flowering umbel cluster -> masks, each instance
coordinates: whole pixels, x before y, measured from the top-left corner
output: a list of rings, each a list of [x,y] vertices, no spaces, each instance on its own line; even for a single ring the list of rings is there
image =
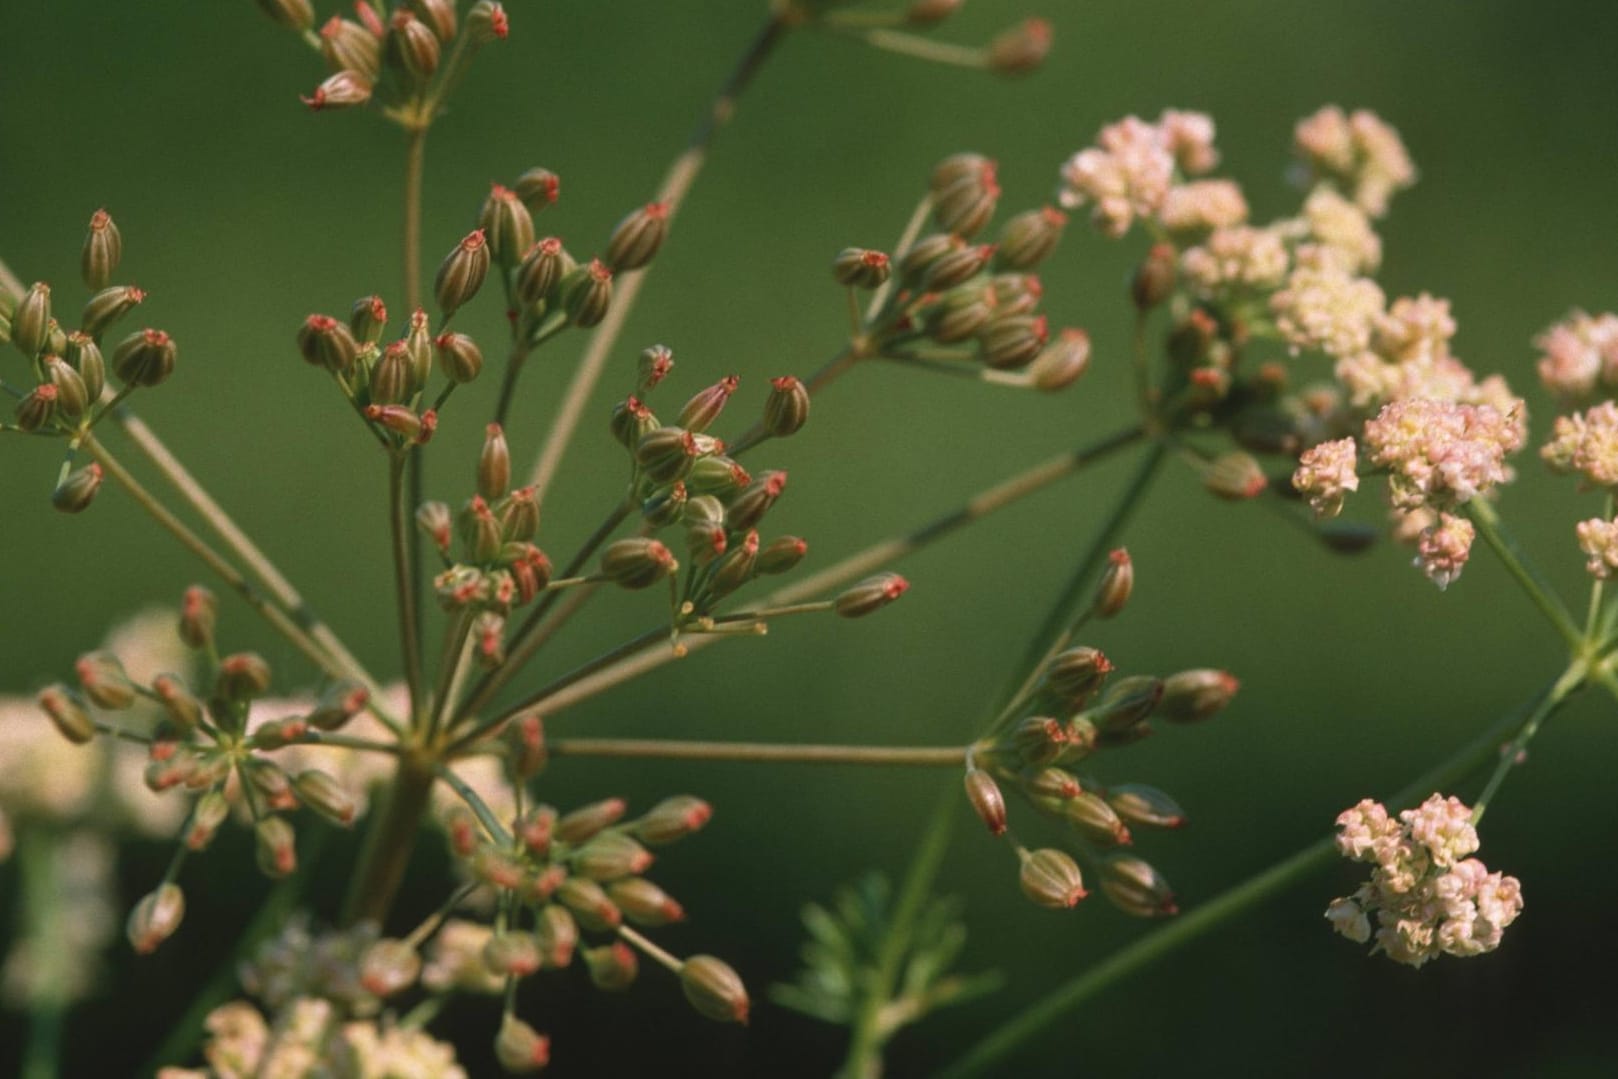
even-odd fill
[[[1367,798],[1338,816],[1337,848],[1346,858],[1373,865],[1371,879],[1351,895],[1334,900],[1325,913],[1338,933],[1360,944],[1374,939],[1373,951],[1416,968],[1441,955],[1473,956],[1497,949],[1503,932],[1522,911],[1521,888],[1517,878],[1489,872],[1484,863],[1470,856],[1480,847],[1470,808],[1457,799],[1435,793],[1417,808],[1403,811],[1394,819],[1383,805]]]

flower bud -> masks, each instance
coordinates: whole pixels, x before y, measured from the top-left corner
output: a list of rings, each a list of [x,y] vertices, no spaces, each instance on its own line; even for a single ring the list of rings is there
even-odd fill
[[[431,371],[433,360],[433,342],[429,317],[424,310],[418,308],[411,314],[410,327],[404,340],[409,357],[412,394],[424,388]]]
[[[1131,281],[1131,299],[1138,311],[1146,312],[1165,302],[1172,294],[1175,286],[1178,267],[1178,254],[1173,244],[1159,243],[1152,246],[1136,270]]]
[[[838,283],[846,286],[867,289],[877,288],[888,280],[891,274],[890,257],[884,252],[856,247],[849,247],[842,250],[833,261],[833,276]]]
[[[659,427],[641,437],[635,445],[635,456],[637,464],[651,481],[658,484],[670,483],[685,476],[690,470],[698,450],[691,433],[678,426]]]
[[[1047,317],[1024,314],[993,319],[980,334],[979,341],[983,360],[990,367],[1003,370],[1013,370],[1028,365],[1045,347],[1049,335]]]
[[[535,245],[532,215],[515,192],[499,184],[493,184],[480,212],[479,227],[486,234],[490,253],[495,262],[504,267],[517,266]]]
[[[550,904],[541,909],[536,917],[534,936],[540,947],[544,964],[549,969],[561,969],[570,965],[579,935],[577,923],[567,909],[560,905]]]
[[[59,731],[68,741],[80,745],[89,743],[96,736],[96,728],[83,705],[67,687],[57,684],[48,687],[40,692],[35,700]]]
[[[217,616],[217,600],[213,593],[204,586],[195,585],[186,589],[182,599],[180,620],[178,630],[180,638],[189,648],[202,649],[210,646],[213,642]]]
[[[400,405],[379,405],[373,404],[366,407],[363,414],[365,418],[407,441],[419,444],[427,442],[436,426],[436,415],[430,411],[419,415],[407,407]],[[433,417],[433,422],[429,424],[428,417]]]
[[[908,287],[919,285],[937,260],[963,246],[961,240],[948,233],[934,233],[919,239],[901,256],[899,266],[901,282]]]
[[[226,699],[239,700],[260,696],[270,689],[272,675],[269,665],[261,656],[252,652],[242,652],[227,656],[219,661],[216,694]]]
[[[1140,917],[1162,917],[1178,913],[1176,902],[1167,882],[1155,868],[1143,860],[1130,854],[1115,853],[1103,860],[1100,867],[1102,892],[1113,904],[1126,913]]]
[[[1126,823],[1163,828],[1178,828],[1185,825],[1186,817],[1182,808],[1166,793],[1154,787],[1142,784],[1119,784],[1109,789],[1105,796],[1107,802]]]
[[[923,284],[930,291],[943,292],[965,283],[983,271],[988,264],[993,251],[992,245],[971,245],[958,241],[952,248],[932,261],[928,268]]]
[[[313,26],[314,16],[309,0],[257,0],[258,5],[264,13],[280,25],[288,29],[299,32],[307,30]]]
[[[357,812],[357,806],[353,797],[336,779],[327,773],[316,769],[306,769],[292,777],[292,788],[302,803],[328,819],[345,827],[352,824]]]
[[[537,972],[543,966],[543,957],[538,940],[529,932],[501,932],[490,937],[482,951],[482,961],[489,971],[497,976],[522,978]]]
[[[441,555],[447,556],[453,533],[453,524],[451,512],[447,504],[440,501],[429,501],[423,503],[416,511],[415,518],[417,526],[428,538]]]
[[[709,596],[716,599],[729,594],[748,582],[755,575],[759,542],[758,531],[750,529],[739,544],[731,545],[714,563],[708,578],[708,588]]]
[[[666,203],[651,203],[628,214],[619,222],[610,238],[602,260],[615,274],[640,269],[652,260],[666,236],[669,208]]]
[[[80,513],[88,507],[101,487],[103,477],[102,467],[93,462],[70,473],[52,492],[52,505],[59,511],[67,513]]]
[[[500,1066],[508,1072],[515,1074],[524,1074],[544,1069],[550,1061],[550,1045],[548,1037],[539,1033],[527,1023],[509,1014],[503,1017],[495,1042],[495,1054]]]
[[[54,384],[46,383],[37,386],[19,401],[14,413],[17,427],[25,432],[33,432],[42,428],[55,417],[60,394],[58,389]]]
[[[628,920],[643,927],[654,928],[684,920],[685,913],[681,905],[654,883],[637,876],[615,881],[607,886],[608,897],[618,906]]]
[[[446,318],[473,298],[485,280],[492,259],[483,229],[478,229],[466,236],[442,261],[435,277],[434,291],[436,300]]]
[[[838,615],[851,618],[864,616],[886,606],[900,597],[909,587],[908,581],[900,575],[892,573],[883,573],[868,578],[839,594],[834,601],[834,609]]]
[[[680,414],[677,421],[680,426],[694,432],[704,432],[716,421],[739,384],[738,376],[731,375],[700,391],[687,401]]]
[[[466,18],[465,31],[471,43],[475,46],[482,46],[497,40],[504,40],[509,34],[509,25],[507,15],[502,4],[494,0],[477,0],[470,9]]]
[[[359,981],[365,991],[377,997],[385,998],[407,989],[416,982],[422,967],[421,957],[414,946],[404,940],[393,938],[383,938],[372,943],[360,957],[358,968]]]
[[[712,817],[712,807],[706,802],[691,795],[678,795],[666,799],[655,806],[631,826],[631,830],[638,839],[650,846],[666,845],[690,835],[704,827]]]
[[[87,401],[93,403],[100,399],[105,383],[105,362],[102,352],[94,339],[81,332],[76,331],[67,337],[66,359],[82,380]]]
[[[559,284],[562,307],[573,324],[586,328],[596,325],[604,318],[611,301],[613,278],[613,272],[598,259],[594,259],[586,266],[578,267],[563,277]]]
[[[44,360],[45,376],[56,391],[56,413],[70,421],[76,421],[83,417],[90,403],[90,394],[78,372],[74,370],[59,356],[46,356]]]
[[[806,386],[794,376],[782,376],[771,379],[771,391],[765,402],[763,424],[765,432],[774,438],[788,437],[798,432],[807,421],[810,407],[810,395]]]
[[[130,286],[110,286],[94,294],[87,303],[81,315],[81,331],[93,338],[97,338],[114,322],[143,301],[146,295],[141,289]],[[15,319],[13,325],[13,341],[16,339]]]
[[[1065,388],[1084,375],[1089,369],[1091,354],[1091,343],[1088,333],[1082,329],[1069,327],[1062,330],[1057,339],[1046,346],[1030,364],[1028,374],[1034,386],[1043,392],[1054,392]]]
[[[1103,734],[1125,731],[1148,719],[1164,695],[1166,683],[1161,679],[1150,676],[1131,676],[1115,682],[1101,703],[1089,711],[1089,717]]]
[[[474,657],[480,668],[486,671],[496,669],[505,662],[505,618],[492,611],[484,611],[477,615],[470,630]]]
[[[1040,67],[1050,51],[1052,35],[1050,24],[1043,19],[1030,18],[1002,32],[988,45],[987,64],[989,71],[1008,76],[1024,76]]]
[[[584,928],[597,932],[606,932],[616,929],[622,920],[621,912],[610,900],[600,885],[593,880],[577,877],[568,877],[557,890],[556,898],[569,910]]]
[[[1171,722],[1185,723],[1205,720],[1223,710],[1233,699],[1240,686],[1239,681],[1227,671],[1212,669],[1189,669],[1169,676],[1164,683],[1164,694],[1156,714]]]
[[[554,831],[557,838],[569,844],[580,844],[618,821],[626,811],[627,805],[622,798],[609,798],[585,806],[570,812],[559,819]]]
[[[103,209],[98,209],[91,217],[81,254],[81,277],[91,290],[100,290],[107,286],[121,259],[122,249],[121,235],[111,216]]]
[[[379,76],[381,68],[381,46],[378,37],[357,22],[333,16],[320,29],[321,51],[330,72],[353,71],[373,84]]]
[[[1053,252],[1060,240],[1067,222],[1067,215],[1054,207],[1047,206],[1020,213],[1008,220],[998,233],[993,264],[997,270],[1028,270],[1040,264]]]
[[[630,589],[646,588],[674,574],[678,568],[678,563],[666,546],[656,540],[643,537],[633,537],[613,542],[603,553],[600,564],[602,573],[620,586]]]
[[[1059,767],[1047,766],[1024,773],[1021,779],[1021,786],[1025,794],[1043,805],[1064,802],[1080,795],[1083,789],[1077,778]]]
[[[222,790],[214,789],[206,792],[197,799],[182,834],[182,839],[188,850],[195,851],[203,850],[211,843],[219,828],[229,815],[229,803]]]
[[[388,316],[385,304],[380,296],[372,295],[357,299],[352,306],[348,324],[352,335],[358,343],[375,344],[379,342],[385,329]]]
[[[1116,811],[1102,797],[1087,791],[1082,791],[1060,803],[1058,812],[1086,841],[1097,846],[1108,847],[1130,844],[1131,838],[1128,829]]]
[[[297,864],[294,832],[291,825],[281,816],[267,816],[260,819],[255,826],[255,847],[257,863],[261,871],[270,877],[279,878],[288,876],[295,871]]]
[[[1068,745],[1069,737],[1066,728],[1054,718],[1041,716],[1030,716],[1019,721],[1011,730],[1007,741],[1025,764],[1038,767],[1053,763]]]
[[[535,487],[527,486],[511,492],[500,515],[503,538],[508,542],[517,541],[526,542],[536,534],[540,524],[540,513]],[[547,581],[549,576],[547,567]]]
[[[1108,553],[1108,565],[1097,586],[1091,610],[1096,618],[1107,619],[1115,616],[1125,607],[1132,593],[1134,575],[1132,559],[1125,548],[1117,548]]]
[[[565,274],[571,273],[575,264],[572,257],[555,236],[548,236],[523,251],[522,263],[518,267],[514,285],[517,297],[524,305],[536,304],[548,296]]]
[[[129,707],[136,700],[136,689],[116,656],[109,651],[102,650],[84,654],[77,660],[75,668],[85,695],[98,707],[111,710],[121,710]]]
[[[941,228],[962,238],[970,238],[983,229],[993,217],[1001,190],[997,180],[996,167],[992,161],[985,161],[982,168],[964,173],[949,183],[933,189],[934,219]]]
[[[120,380],[130,385],[147,387],[156,386],[168,378],[174,368],[177,352],[176,345],[166,332],[149,328],[130,335],[117,345],[113,352],[112,360],[113,370]]]
[[[938,305],[926,311],[924,316],[926,333],[930,339],[939,344],[954,344],[970,339],[984,330],[995,315],[996,303],[992,294],[985,289],[968,288],[951,290]]]
[[[183,919],[185,911],[184,893],[177,884],[165,883],[136,903],[127,920],[126,935],[137,954],[145,955],[150,954],[177,930]]]
[[[698,954],[682,962],[679,974],[683,991],[687,999],[702,1016],[721,1022],[747,1023],[750,1004],[746,989],[737,973],[727,964],[715,957]]]
[[[480,454],[477,472],[478,493],[487,500],[494,501],[505,495],[509,486],[510,474],[510,454],[503,430],[498,423],[490,423],[486,428],[485,440]]]
[[[1033,902],[1048,909],[1063,910],[1073,907],[1088,894],[1084,888],[1080,869],[1071,856],[1057,849],[1046,848],[1032,852],[1022,852],[1020,883],[1024,894]]]
[[[492,563],[501,555],[503,544],[499,522],[483,498],[475,495],[469,500],[458,519],[460,537],[468,560],[478,563]]]
[[[1007,826],[1006,808],[1003,795],[995,780],[985,770],[970,767],[965,774],[965,788],[968,799],[974,811],[987,827],[993,836],[1003,835]]]
[[[456,15],[453,0],[407,0],[407,5],[414,14],[429,27],[442,44],[450,44],[456,34]]]
[[[438,68],[441,52],[439,40],[432,28],[408,11],[400,9],[393,12],[385,41],[386,57],[389,64],[403,75],[407,82],[419,85],[425,83]]]
[[[328,315],[314,314],[307,317],[297,336],[299,351],[305,361],[313,365],[322,366],[335,373],[345,373],[353,367],[359,351],[359,346],[348,326]]]
[[[152,688],[162,704],[169,720],[179,733],[187,734],[198,725],[203,715],[202,704],[189,690],[179,676],[168,674],[160,674],[152,681]]]
[[[32,359],[46,346],[51,320],[51,291],[49,285],[43,282],[36,282],[24,294],[18,303],[11,319],[11,341],[27,357]]]
[[[699,457],[691,463],[690,471],[684,476],[688,491],[694,495],[716,495],[722,498],[727,498],[744,488],[752,482],[752,477],[746,470],[731,458],[716,453]],[[699,448],[694,445],[693,452],[700,452]]]
[[[586,949],[581,954],[586,964],[593,986],[604,991],[622,991],[628,989],[634,982],[638,973],[638,961],[635,953],[624,943],[620,941],[599,947]]]
[[[313,711],[306,717],[309,725],[323,731],[336,731],[345,725],[368,705],[370,697],[369,690],[358,681],[346,679],[333,683],[321,694]]]
[[[801,538],[794,536],[784,536],[772,541],[759,552],[756,569],[759,574],[770,575],[785,573],[796,567],[807,554],[807,542]]]
[[[408,346],[402,341],[394,341],[387,345],[371,370],[368,395],[371,403],[383,405],[401,405],[410,400],[415,393],[412,363]]]
[[[560,188],[560,179],[554,172],[542,167],[534,167],[525,171],[513,185],[513,190],[529,209],[533,213],[537,213],[558,201]]]
[[[373,81],[360,72],[352,70],[341,70],[324,79],[310,95],[300,95],[300,100],[313,111],[363,106],[371,99],[373,87]]]
[[[1099,689],[1114,666],[1100,650],[1087,646],[1076,646],[1060,653],[1051,659],[1045,670],[1044,681],[1045,689],[1070,707],[1079,707]]]
[[[677,481],[670,486],[659,489],[642,502],[641,509],[642,516],[648,525],[654,528],[662,528],[682,520],[689,495],[684,483]]]
[[[1253,498],[1263,493],[1268,487],[1268,480],[1259,463],[1252,455],[1242,451],[1231,451],[1217,457],[1205,466],[1202,477],[1205,488],[1217,497],[1230,501],[1239,501]]]
[[[789,475],[784,471],[777,470],[764,473],[736,496],[727,509],[726,518],[728,527],[732,530],[742,530],[754,528],[763,518],[784,490]]]

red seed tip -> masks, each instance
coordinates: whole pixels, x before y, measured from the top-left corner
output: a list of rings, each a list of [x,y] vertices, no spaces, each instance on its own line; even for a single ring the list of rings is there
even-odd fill
[[[884,595],[890,600],[899,598],[907,591],[910,585],[907,579],[895,574],[890,576],[883,589]]]
[[[770,474],[766,481],[766,491],[772,498],[780,495],[787,483],[788,474],[784,471],[775,471]]]
[[[784,392],[788,392],[796,389],[800,382],[796,377],[788,375],[770,379],[771,385],[777,390]]]
[[[1047,205],[1042,207],[1040,213],[1043,220],[1053,227],[1065,227],[1068,221],[1068,215],[1054,206]]]
[[[644,213],[654,220],[663,220],[667,218],[670,212],[670,205],[666,202],[654,202],[647,204],[644,208]]]
[[[889,256],[881,251],[867,249],[861,257],[861,261],[866,266],[879,269],[888,265],[890,261]]]
[[[610,282],[614,276],[612,272],[599,258],[593,258],[588,267],[588,273],[596,282]]]
[[[306,318],[305,326],[312,331],[319,333],[325,333],[334,330],[337,324],[336,319],[330,316],[319,314],[311,314]]]

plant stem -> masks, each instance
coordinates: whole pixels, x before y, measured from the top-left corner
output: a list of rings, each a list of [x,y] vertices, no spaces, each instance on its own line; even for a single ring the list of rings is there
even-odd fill
[[[986,67],[987,53],[983,49],[930,40],[907,33],[883,28],[842,31],[878,49],[939,63],[980,70]]]
[[[618,935],[639,949],[678,977],[684,964],[681,960],[656,944],[642,934],[629,926],[620,924],[617,929]]]
[[[645,268],[621,280],[606,315],[591,337],[548,432],[530,479],[538,501],[543,501],[610,354],[644,285],[649,268]],[[788,28],[782,12],[773,10],[733,69],[690,138],[686,148],[669,166],[654,200],[664,204],[670,226],[707,157],[712,140],[719,129],[733,117],[739,97]]]
[[[1506,533],[1495,509],[1486,499],[1476,497],[1467,502],[1464,508],[1487,543],[1532,602],[1553,625],[1569,648],[1576,651],[1582,647],[1583,636],[1570,615],[1542,575],[1528,563],[1515,541]]]
[[[948,848],[954,820],[953,814],[959,785],[944,791],[930,816],[927,829],[913,857],[897,899],[887,933],[883,937],[874,969],[868,971],[859,1011],[854,1018],[848,1055],[837,1079],[870,1079],[881,1074],[881,1050],[889,1033],[882,1023],[883,1010],[892,996],[919,917]]]
[[[1482,791],[1473,802],[1472,824],[1478,826],[1509,772],[1521,762],[1528,746],[1546,719],[1569,697],[1583,687],[1589,676],[1589,668],[1583,660],[1574,660],[1540,700],[1509,744],[1501,750],[1499,761]]]
[[[1114,954],[1086,972],[1065,983],[988,1034],[940,1074],[942,1079],[958,1079],[1004,1071],[1004,1058],[1093,997],[1150,966],[1332,863],[1337,856],[1335,838],[1327,835]],[[1407,805],[1433,791],[1448,788],[1482,764],[1498,750],[1499,741],[1556,690],[1554,683],[1527,705],[1502,718],[1461,749],[1388,800],[1394,806]]]
[[[405,476],[408,460],[415,454],[407,451],[389,458],[389,512],[396,596],[399,611],[401,648],[405,676],[411,703],[411,725],[417,727],[424,723],[427,704],[422,695],[423,680],[421,658],[418,646],[420,634],[410,551],[412,533],[409,508],[406,503]]]
[[[275,629],[320,669],[333,677],[343,677],[346,672],[341,663],[322,648],[290,617],[255,588],[239,570],[186,526],[153,495],[103,446],[92,436],[87,435],[83,445],[109,475],[122,486],[148,514],[200,559]]]
[[[407,749],[400,752],[397,768],[385,796],[384,804],[368,829],[358,867],[346,896],[342,924],[349,925],[368,920],[384,924],[411,857],[423,813],[428,805],[434,780],[434,762],[427,754]]]
[[[956,766],[963,764],[966,748],[959,746],[934,746],[924,747],[765,743],[648,739],[571,738],[548,741],[547,748],[552,757],[590,757],[778,763],[876,765]]]
[[[1086,446],[1047,459],[976,494],[959,507],[909,533],[881,541],[764,598],[764,604],[788,604],[808,599],[852,582],[896,560],[924,548],[962,528],[1138,442],[1144,434],[1137,425],[1114,433]],[[653,650],[634,655],[552,694],[545,704],[549,716],[678,657],[672,650]],[[683,641],[689,653],[725,638],[715,635],[694,635]]]

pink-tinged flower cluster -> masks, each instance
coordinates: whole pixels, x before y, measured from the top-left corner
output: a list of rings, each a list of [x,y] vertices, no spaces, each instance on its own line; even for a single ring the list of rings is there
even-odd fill
[[[1316,515],[1320,517],[1334,517],[1340,512],[1346,494],[1358,489],[1356,442],[1351,437],[1317,444],[1301,455],[1292,479],[1294,488],[1307,497]]]
[[[1368,110],[1357,110],[1350,115],[1337,106],[1328,106],[1299,122],[1295,128],[1294,148],[1312,180],[1329,179],[1372,217],[1385,215],[1392,194],[1413,184],[1417,173],[1397,131]]]
[[[1489,871],[1482,862],[1469,856],[1480,847],[1469,808],[1457,799],[1434,794],[1417,809],[1403,811],[1395,821],[1380,803],[1367,799],[1338,816],[1338,848],[1346,858],[1374,865],[1371,878],[1352,895],[1334,900],[1325,913],[1336,932],[1360,944],[1374,939],[1373,952],[1385,952],[1394,961],[1417,967],[1441,955],[1472,956],[1497,949],[1504,929],[1514,921],[1523,907],[1518,879]]]
[[[1576,473],[1594,487],[1609,488],[1618,486],[1618,406],[1611,401],[1605,401],[1581,413],[1556,417],[1551,438],[1541,449],[1541,458],[1554,470],[1561,473]]]
[[[1607,313],[1594,316],[1575,311],[1562,321],[1549,327],[1535,339],[1535,345],[1543,353],[1537,365],[1537,372],[1546,389],[1564,403],[1575,403],[1589,398],[1600,384],[1606,391],[1618,390],[1618,315]]]
[[[1235,226],[1216,229],[1204,243],[1186,250],[1181,258],[1181,270],[1189,287],[1202,298],[1218,298],[1239,290],[1266,290],[1278,286],[1285,278],[1290,259],[1282,240],[1273,231],[1246,226]]]
[[[1417,554],[1414,564],[1442,590],[1459,577],[1469,557],[1470,550],[1475,537],[1475,528],[1469,519],[1441,512],[1435,525],[1424,530],[1417,540]]]
[[[1322,186],[1310,193],[1303,206],[1303,220],[1313,241],[1336,252],[1353,273],[1373,273],[1380,264],[1382,255],[1381,240],[1372,227],[1365,211],[1330,188]]]
[[[1210,169],[1219,159],[1213,147],[1213,120],[1199,113],[1166,111],[1155,125],[1131,116],[1103,128],[1097,138],[1097,145],[1076,153],[1060,168],[1063,185],[1059,198],[1065,208],[1092,204],[1092,221],[1099,230],[1112,237],[1122,236],[1137,218],[1154,217],[1163,206],[1174,184],[1176,169],[1190,176]]]
[[[1167,193],[1158,212],[1158,218],[1166,229],[1176,234],[1197,233],[1240,225],[1248,219],[1249,207],[1238,184],[1228,180],[1200,180],[1174,186]]]
[[[1270,303],[1278,331],[1293,350],[1317,350],[1339,359],[1360,355],[1369,348],[1375,322],[1383,314],[1385,297],[1377,283],[1353,273],[1350,262],[1334,249],[1319,245],[1306,245],[1296,250],[1294,267],[1283,288],[1272,295]]]
[[[1408,510],[1424,506],[1440,510],[1453,509],[1512,477],[1504,458],[1522,446],[1522,431],[1515,419],[1488,405],[1472,405],[1428,398],[1410,398],[1391,402],[1364,425],[1364,441],[1372,463],[1390,470],[1390,496],[1395,507]]]
[[[1575,527],[1578,544],[1587,557],[1586,570],[1598,579],[1607,580],[1618,567],[1618,520],[1609,521],[1599,518],[1592,518],[1578,523]]]

